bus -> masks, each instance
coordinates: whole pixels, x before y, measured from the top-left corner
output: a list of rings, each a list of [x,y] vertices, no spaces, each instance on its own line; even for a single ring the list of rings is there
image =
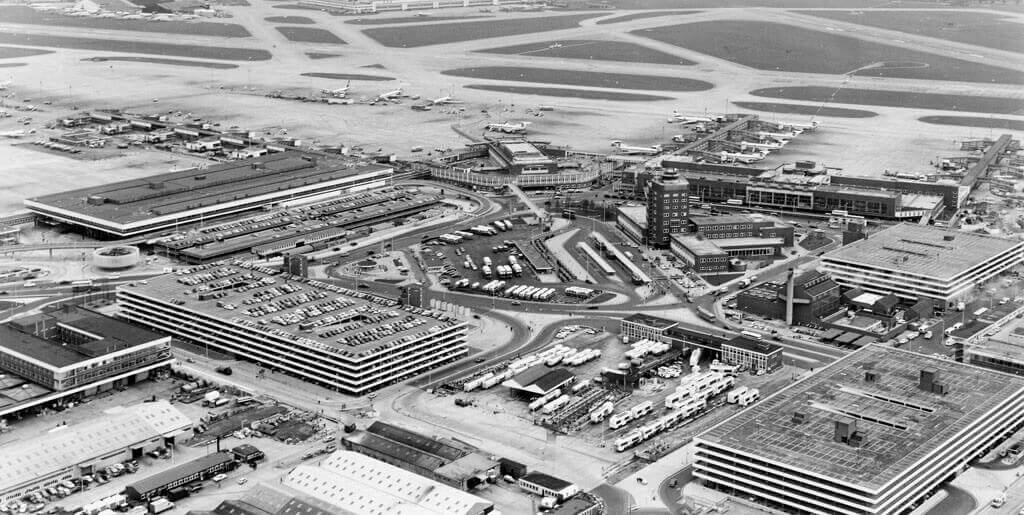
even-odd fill
[[[743,199],[727,199],[725,203],[725,204],[730,205],[743,205]]]
[[[704,319],[710,321],[716,321],[715,314],[703,307],[699,306],[698,305],[697,309],[699,316]]]
[[[73,292],[89,290],[93,285],[93,280],[78,280],[76,281],[72,281],[70,284]]]
[[[762,334],[751,331],[743,330],[745,331],[741,331],[741,335],[749,338],[757,340],[761,340],[762,338]]]

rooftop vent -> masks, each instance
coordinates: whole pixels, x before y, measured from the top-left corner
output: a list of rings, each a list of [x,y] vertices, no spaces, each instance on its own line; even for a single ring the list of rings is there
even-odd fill
[[[805,413],[797,411],[793,413],[792,420],[793,424],[801,424],[805,422],[807,417]]]
[[[856,420],[848,417],[842,417],[834,421],[834,442],[849,443],[851,438],[856,431]]]
[[[921,369],[920,372],[919,389],[929,392],[933,391],[933,385],[938,379],[938,372],[935,368]]]
[[[872,371],[865,371],[864,378],[865,382],[870,383],[877,383],[880,377],[878,372]]]
[[[866,435],[864,431],[855,431],[850,437],[847,443],[852,447],[862,447],[865,443],[865,439]]]
[[[206,175],[196,175],[195,177],[194,175],[194,180],[199,181],[205,180],[206,179]]]
[[[951,234],[948,234],[943,236],[943,240],[946,241],[953,241],[955,238],[955,236]]]

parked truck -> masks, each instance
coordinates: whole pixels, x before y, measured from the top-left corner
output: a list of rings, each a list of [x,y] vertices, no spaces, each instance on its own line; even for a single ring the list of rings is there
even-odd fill
[[[172,509],[175,507],[175,504],[167,499],[160,497],[162,498],[157,498],[151,501],[149,504],[150,513],[154,514],[158,514]]]

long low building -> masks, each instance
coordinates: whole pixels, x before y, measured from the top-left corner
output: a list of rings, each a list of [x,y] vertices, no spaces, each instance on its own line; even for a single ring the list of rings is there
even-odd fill
[[[232,470],[238,465],[234,453],[221,451],[213,453],[146,477],[127,486],[125,490],[130,499],[147,501],[163,494],[172,489],[197,481],[202,481],[220,472]]]
[[[80,307],[68,306],[62,308],[22,318],[0,325],[0,371],[21,378],[17,384],[11,375],[0,380],[0,417],[12,416],[26,410],[46,405],[58,405],[120,386],[126,386],[145,379],[152,373],[173,363],[169,337],[133,325]]]
[[[0,446],[0,504],[6,504],[32,492],[54,486],[60,482],[89,475],[109,465],[141,457],[144,453],[156,448],[174,445],[176,436],[190,435],[191,421],[166,401],[157,401],[106,412],[89,421],[17,440]]]
[[[746,499],[752,499],[775,510],[796,513],[854,515],[903,513],[1001,441],[1024,422],[1024,378],[925,355],[870,344],[762,400],[695,438],[694,476],[706,486]]]
[[[357,515],[395,514],[402,515],[484,515],[495,510],[492,502],[361,454],[348,451],[336,451],[317,465],[300,465],[287,474],[282,482],[284,486],[328,504],[341,508],[337,513],[349,513]]]
[[[349,395],[362,395],[461,358],[466,354],[467,324],[453,316],[410,306],[401,307],[396,300],[351,290],[235,260],[227,263],[216,263],[150,279],[146,285],[122,286],[116,292],[122,318],[195,342]]]
[[[948,307],[963,299],[977,286],[1024,261],[1024,242],[993,236],[949,230],[931,226],[901,224],[883,230],[868,237],[825,254],[822,258],[821,269],[842,286],[860,288],[866,291],[884,295],[893,294],[909,301],[924,297],[935,299],[943,307]]]
[[[122,238],[175,228],[180,225],[256,209],[279,202],[315,196],[334,191],[354,191],[384,186],[394,173],[391,167],[312,155],[297,151],[289,151],[259,157],[58,193],[24,200],[25,206],[44,221],[64,223],[101,238]]]

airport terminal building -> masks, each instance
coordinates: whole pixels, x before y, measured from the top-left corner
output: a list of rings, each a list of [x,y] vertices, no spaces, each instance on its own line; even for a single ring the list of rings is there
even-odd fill
[[[920,501],[942,483],[949,480],[1024,421],[1024,378],[887,347],[868,345],[785,388],[695,438],[694,475],[703,485],[786,512],[818,514],[898,514]]]
[[[964,298],[973,288],[1018,264],[1024,259],[1024,242],[974,233],[954,231],[932,226],[900,224],[871,235],[866,238],[827,253],[822,258],[821,270],[827,273],[840,285],[882,295],[894,294],[910,302],[922,297],[933,298],[948,307]]]
[[[398,305],[397,301],[320,282],[239,261],[216,263],[150,279],[146,285],[122,286],[116,292],[122,318],[203,345],[346,394],[361,395],[417,375],[466,355],[467,324],[449,315],[425,309]]]
[[[175,228],[180,225],[261,208],[279,202],[312,197],[332,192],[351,192],[384,186],[394,173],[392,167],[324,157],[297,151],[287,151],[253,158],[185,170],[27,199],[23,203],[44,222],[68,224],[98,238],[123,238]]]

